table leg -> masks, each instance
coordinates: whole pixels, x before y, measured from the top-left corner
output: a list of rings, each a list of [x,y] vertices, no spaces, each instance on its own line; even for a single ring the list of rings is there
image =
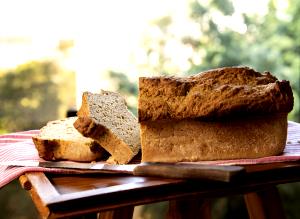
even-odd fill
[[[132,219],[133,216],[134,206],[127,206],[129,207],[124,207],[116,209],[110,211],[106,211],[100,212],[100,214],[99,219],[120,219],[118,218],[127,219]]]
[[[20,185],[21,185],[23,189],[27,190],[29,192],[33,202],[34,202],[35,206],[41,217],[42,218],[48,218],[50,215],[50,211],[48,207],[44,205],[40,198],[40,197],[36,191],[32,186],[25,173],[25,175],[21,175],[19,178]]]
[[[277,189],[275,186],[264,190],[246,194],[244,196],[249,216],[250,219],[284,219],[285,217],[284,210],[282,206],[281,200]]]
[[[90,214],[86,214],[79,216],[73,216],[67,217],[63,217],[61,218],[72,219],[98,219],[98,214],[96,213],[88,213]]]
[[[210,219],[211,217],[211,211],[210,202],[206,200],[192,199],[186,199],[184,200],[173,200],[169,202],[169,208],[167,218],[170,219],[194,219],[198,218],[205,219]]]

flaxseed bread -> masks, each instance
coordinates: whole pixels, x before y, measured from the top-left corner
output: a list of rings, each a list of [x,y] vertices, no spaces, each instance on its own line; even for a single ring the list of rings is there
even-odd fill
[[[85,136],[92,138],[96,141],[107,151],[111,154],[115,162],[119,164],[126,164],[137,154],[140,148],[140,134],[138,120],[128,109],[124,98],[118,93],[106,91],[102,91],[99,94],[87,92],[83,93],[81,109],[77,112],[78,118],[74,123],[74,127]]]
[[[141,130],[142,162],[171,162],[228,159],[255,158],[280,154],[285,146],[287,131],[287,116],[293,107],[293,94],[288,81],[280,81],[269,73],[262,74],[246,67],[227,67],[203,72],[193,76],[180,78],[176,77],[154,77],[150,78],[144,77],[139,79],[139,94],[138,113]]]
[[[46,160],[65,160],[80,161],[84,162],[97,160],[102,158],[106,153],[105,151],[98,143],[91,139],[83,136],[73,127],[73,124],[77,118],[75,117],[71,117],[65,119],[53,121],[48,122],[46,126],[42,127],[39,134],[33,137],[33,141],[38,151],[40,157]]]

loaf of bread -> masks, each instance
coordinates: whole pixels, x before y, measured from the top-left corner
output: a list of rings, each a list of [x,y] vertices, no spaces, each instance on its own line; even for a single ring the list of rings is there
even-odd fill
[[[288,81],[280,81],[268,72],[262,74],[246,67],[226,67],[203,72],[193,76],[181,78],[177,77],[143,77],[139,79],[139,97],[138,114],[141,130],[142,162],[169,162],[251,158],[255,158],[280,154],[285,147],[287,131],[287,114],[293,109],[293,94]]]
[[[102,158],[106,153],[105,151],[98,143],[91,139],[83,136],[73,127],[73,124],[77,118],[75,117],[70,117],[70,118],[48,122],[46,126],[42,127],[39,134],[33,137],[33,141],[38,151],[40,157],[46,160],[65,160],[80,161],[84,162],[97,160]]]
[[[138,120],[128,109],[124,98],[118,93],[106,91],[102,91],[98,94],[87,92],[83,92],[82,104],[77,114],[79,118],[74,122],[74,127],[83,135],[91,138],[98,142],[102,147],[112,155],[114,162],[121,164],[126,164],[137,154],[140,149],[140,134]]]

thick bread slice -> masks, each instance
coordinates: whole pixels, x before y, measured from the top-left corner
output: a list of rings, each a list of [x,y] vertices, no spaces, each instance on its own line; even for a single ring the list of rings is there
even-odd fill
[[[140,148],[140,138],[139,125],[137,119],[127,108],[124,98],[117,93],[102,90],[100,94],[96,94],[88,92],[83,92],[82,105],[77,114],[79,118],[74,122],[74,127],[85,136],[92,138],[98,142],[105,150],[109,152],[117,163],[122,164],[128,163],[138,152]]]
[[[274,114],[267,116],[253,116],[251,117],[222,120],[217,122],[188,119],[177,121],[168,120],[162,121],[149,121],[141,123],[142,162],[172,162],[189,161],[214,160],[236,159],[249,158],[256,158],[277,155],[283,152],[286,143],[287,131],[287,114]]]
[[[278,81],[276,77],[272,76],[269,72],[262,74],[246,67],[226,67],[203,72],[193,76],[180,78],[178,77],[141,77],[139,80],[139,94],[138,113],[139,121],[170,119],[174,119],[179,120],[187,118],[195,118],[212,119],[230,116],[238,114],[242,115],[265,114],[283,112],[289,113],[293,107],[293,96],[291,88],[288,81]]]
[[[98,143],[91,139],[83,136],[73,127],[73,124],[77,118],[75,117],[70,117],[70,118],[48,122],[46,126],[41,129],[39,134],[33,137],[33,141],[38,151],[40,157],[46,160],[60,160],[85,161],[93,161],[102,158],[105,153],[105,151]]]

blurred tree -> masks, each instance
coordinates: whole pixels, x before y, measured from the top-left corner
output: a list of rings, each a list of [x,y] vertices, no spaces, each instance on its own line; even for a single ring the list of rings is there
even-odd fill
[[[226,66],[247,65],[259,71],[269,71],[276,75],[279,79],[289,80],[294,91],[295,104],[293,112],[290,113],[289,118],[293,120],[300,121],[299,103],[300,85],[300,18],[299,14],[300,8],[300,2],[296,0],[289,0],[288,8],[284,10],[280,6],[278,1],[272,0],[269,4],[269,10],[267,14],[263,16],[256,14],[243,14],[243,21],[247,28],[245,33],[239,33],[231,29],[222,27],[217,23],[212,14],[221,13],[223,17],[233,14],[234,10],[230,1],[225,1],[211,0],[205,8],[201,3],[204,1],[191,1],[191,17],[193,21],[198,24],[202,34],[200,38],[195,38],[187,36],[182,39],[183,43],[192,47],[195,54],[203,54],[200,60],[190,59],[191,65],[190,73],[198,72],[207,69]]]
[[[300,106],[299,102],[300,90],[300,18],[299,14],[300,8],[300,2],[296,0],[288,0],[288,7],[285,9],[281,8],[277,1],[273,0],[269,4],[269,13],[263,18],[265,19],[255,17],[245,16],[245,20],[248,26],[254,27],[254,25],[258,26],[258,31],[253,28],[249,28],[248,35],[256,39],[253,48],[251,45],[254,41],[250,41],[248,45],[249,48],[248,63],[252,63],[258,70],[267,70],[273,72],[278,78],[282,79],[289,80],[294,92],[295,103],[293,112],[290,113],[290,119],[300,122]]]
[[[173,47],[181,43],[181,51],[191,51],[183,58],[178,50],[174,56],[181,57],[181,62],[185,57],[188,63],[185,74],[193,74],[205,70],[219,67],[244,65],[249,66],[261,72],[266,71],[270,71],[280,79],[289,80],[293,89],[295,102],[294,109],[289,115],[289,119],[296,121],[300,121],[300,106],[299,102],[300,86],[300,12],[300,1],[294,0],[288,0],[288,8],[282,8],[277,0],[270,0],[268,10],[265,15],[256,14],[236,13],[233,3],[229,0],[190,0],[190,26],[194,26],[198,30],[198,34],[180,33],[181,36],[175,35],[172,28],[173,22],[172,17],[163,17],[159,20],[155,21],[159,33],[156,33],[157,38],[146,39],[145,43],[147,48],[148,59],[151,60],[156,57],[156,65],[151,67],[152,70],[161,74],[181,74],[182,69],[176,68],[176,60],[172,59],[168,53],[170,42],[177,42],[172,44]],[[234,21],[238,22],[238,29],[235,24],[230,24]]]
[[[30,219],[39,218],[39,215],[28,192],[21,187],[18,180],[16,179],[4,187],[0,189],[0,218],[5,219]]]
[[[136,98],[138,94],[138,88],[137,83],[133,82],[132,83],[126,75],[120,72],[110,71],[108,73],[108,78],[112,79],[111,80],[111,82],[114,86],[116,91],[123,95],[125,98],[129,109],[133,114],[137,115],[137,100]]]
[[[69,73],[63,73],[55,63],[46,61],[44,62],[32,62],[22,65],[11,71],[9,71],[0,75],[0,130],[13,131],[32,129],[40,128],[43,125],[48,121],[62,117],[65,113],[67,107],[62,105],[70,104],[75,102],[75,89],[74,91],[75,78],[73,74]]]

